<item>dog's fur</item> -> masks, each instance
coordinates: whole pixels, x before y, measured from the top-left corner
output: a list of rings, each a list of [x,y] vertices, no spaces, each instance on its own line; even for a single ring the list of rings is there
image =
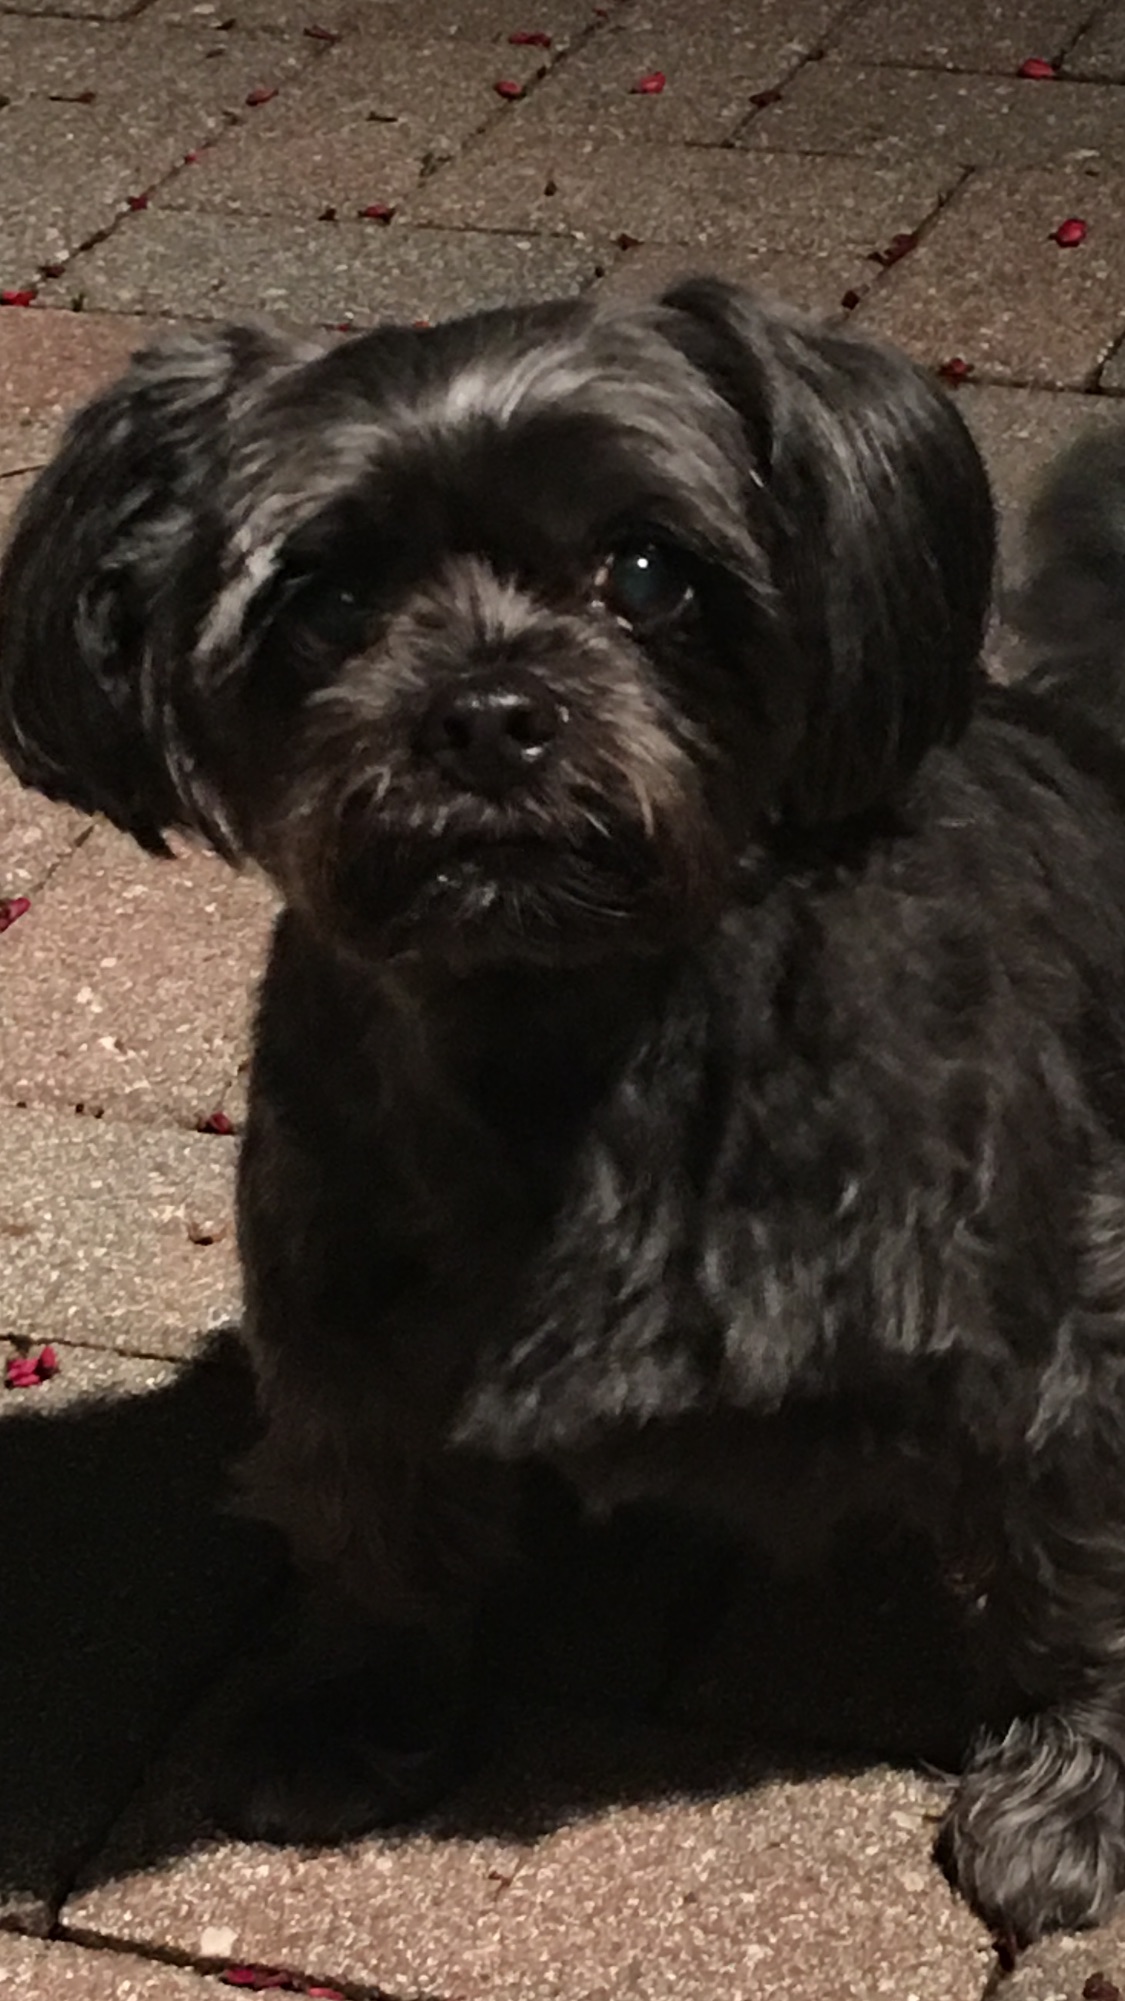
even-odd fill
[[[1125,513],[1095,503],[1081,459],[1037,514],[1039,663],[1018,687],[990,689],[980,667],[993,557],[992,504],[978,456],[949,398],[904,359],[701,280],[640,308],[560,302],[418,331],[389,327],[322,351],[242,329],[184,336],[145,355],[79,418],[21,510],[0,588],[0,742],[26,782],[108,816],[154,851],[178,828],[269,871],[286,899],[264,987],[240,1192],[248,1326],[268,1429],[252,1473],[258,1506],[396,1642],[333,1694],[331,1744],[278,1730],[279,1773],[253,1784],[241,1818],[255,1832],[334,1835],[405,1810],[437,1782],[446,1674],[500,1551],[519,1462],[546,1459],[599,1505],[656,1495],[720,1516],[769,1547],[815,1548],[846,1515],[894,1512],[986,1581],[980,1636],[1016,1687],[1006,1733],[981,1741],[951,1803],[939,1844],[947,1869],[988,1920],[1017,1939],[1102,1919],[1125,1876],[1125,623]],[[1121,499],[1125,443],[1103,447]]]

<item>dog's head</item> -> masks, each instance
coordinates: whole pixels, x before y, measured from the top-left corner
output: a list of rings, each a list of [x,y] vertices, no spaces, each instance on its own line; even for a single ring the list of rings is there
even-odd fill
[[[929,747],[959,733],[971,705],[992,570],[992,508],[979,458],[947,397],[900,356],[816,327],[715,282],[697,281],[631,310],[573,302],[482,315],[429,330],[386,328],[323,351],[240,330],[188,336],[140,357],[122,381],[80,415],[21,510],[0,585],[0,744],[27,782],[110,817],[152,849],[176,826],[265,865],[290,900],[350,950],[571,962],[663,943],[711,919],[729,895],[743,859],[791,830],[840,824],[897,795]]]

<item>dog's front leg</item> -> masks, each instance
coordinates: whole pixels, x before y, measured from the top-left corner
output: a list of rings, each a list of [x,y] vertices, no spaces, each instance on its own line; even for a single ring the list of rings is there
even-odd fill
[[[332,1841],[418,1812],[446,1787],[471,1740],[480,1679],[475,1673],[479,1606],[508,1549],[513,1480],[507,1469],[447,1443],[451,1375],[463,1334],[426,1259],[399,1251],[379,1205],[395,1166],[354,1154],[333,1118],[320,1131],[304,1128],[258,1079],[240,1169],[240,1234],[246,1293],[245,1336],[255,1367],[265,1432],[242,1470],[247,1510],[280,1529],[310,1590],[278,1673],[234,1734],[218,1810],[225,1824],[253,1837]]]
[[[309,1588],[279,1665],[235,1725],[217,1804],[224,1825],[251,1838],[306,1842],[335,1841],[417,1814],[449,1787],[472,1747],[481,1699],[476,1670],[478,1601],[503,1544],[506,1489],[502,1470],[424,1445],[397,1414],[330,1410],[275,1383],[262,1392],[268,1418],[265,1436],[245,1467],[248,1502],[253,1512],[282,1528]]]
[[[959,1784],[939,1835],[938,1854],[953,1880],[992,1927],[1022,1946],[1050,1929],[1092,1926],[1104,1921],[1125,1881],[1125,1483],[1119,1462],[1106,1464],[1092,1431],[1064,1452],[1057,1448],[1010,1488],[1005,1505],[1004,1546],[987,1622],[1008,1673],[1027,1698],[1027,1706],[1001,1737],[982,1741]]]

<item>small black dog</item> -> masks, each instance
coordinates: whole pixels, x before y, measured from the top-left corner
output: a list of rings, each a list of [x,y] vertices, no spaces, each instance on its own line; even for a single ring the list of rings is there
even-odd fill
[[[0,587],[0,742],[25,781],[111,818],[154,852],[177,827],[268,870],[286,899],[263,992],[240,1200],[250,1340],[268,1429],[253,1470],[257,1505],[371,1618],[372,1658],[276,1727],[277,1762],[241,1804],[251,1832],[332,1837],[410,1810],[439,1782],[453,1669],[469,1648],[475,1603],[502,1549],[519,1461],[547,1460],[600,1505],[655,1495],[720,1515],[766,1545],[811,1546],[856,1512],[909,1518],[986,1583],[980,1638],[1012,1678],[1011,1727],[978,1745],[939,1838],[944,1865],[987,1919],[1018,1939],[1103,1919],[1125,1877],[1125,756],[1125,443],[1108,447],[1116,506],[1090,502],[1086,466],[1068,468],[1038,517],[1040,662],[1019,687],[989,689],[979,665],[993,561],[993,510],[980,460],[950,400],[904,359],[701,280],[640,308],[554,303],[417,331],[388,327],[324,351],[241,329],[186,336],[146,354],[83,414],[22,508]]]

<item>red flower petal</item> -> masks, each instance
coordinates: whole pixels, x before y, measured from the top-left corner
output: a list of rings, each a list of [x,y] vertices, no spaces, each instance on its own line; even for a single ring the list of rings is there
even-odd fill
[[[278,95],[278,87],[259,86],[251,90],[245,98],[246,105],[253,108],[266,104]]]
[[[126,197],[126,206],[132,211],[140,211],[147,208],[149,201],[148,192]]]
[[[414,330],[427,330],[431,328],[432,324],[430,319],[424,317],[420,317],[413,320],[411,324]]]
[[[306,37],[330,43],[336,43],[340,38],[340,33],[315,23],[304,26],[303,32]]]
[[[221,1973],[220,1980],[226,1985],[257,1991],[295,1991],[290,1975],[280,1971],[248,1966],[230,1966]]]
[[[34,1363],[37,1380],[41,1382],[50,1379],[59,1372],[59,1362],[55,1349],[50,1345],[46,1345],[40,1352]]]
[[[202,1133],[215,1134],[223,1136],[230,1136],[234,1130],[232,1122],[227,1114],[222,1109],[217,1109],[198,1122],[197,1130]]]
[[[0,900],[0,933],[4,932],[30,909],[30,900],[22,896],[16,896]],[[9,303],[6,295],[0,293],[0,302]],[[31,301],[20,298],[18,303],[28,303]]]
[[[26,307],[32,304],[36,296],[36,288],[23,288],[12,290],[0,290],[0,306]]]
[[[552,39],[551,35],[542,31],[516,31],[509,35],[508,40],[510,45],[550,49],[552,45]]]
[[[917,232],[899,232],[893,237],[888,245],[881,249],[869,253],[870,261],[874,261],[884,268],[889,268],[911,252],[917,246],[918,238]]]
[[[10,1389],[24,1389],[38,1386],[40,1381],[34,1361],[28,1356],[12,1356],[6,1363],[4,1373],[4,1386]]]
[[[346,2001],[340,1990],[327,1986],[317,1985],[308,1987],[305,1992],[310,2001]]]
[[[656,95],[662,93],[665,88],[667,79],[664,72],[655,71],[639,78],[631,87],[631,94]]]
[[[1021,64],[1018,71],[1019,77],[1041,80],[1052,79],[1056,77],[1057,73],[1055,66],[1052,62],[1044,58],[1036,57],[1030,57]]]
[[[184,164],[194,164],[198,162],[200,155],[198,151],[193,150],[184,155]]]
[[[850,311],[857,307],[860,302],[860,295],[857,291],[849,289],[842,296],[840,303],[843,309]]]
[[[395,206],[376,202],[359,209],[358,214],[362,219],[368,219],[383,224],[388,224],[396,212]]]
[[[1076,247],[1084,241],[1088,233],[1088,224],[1079,218],[1068,218],[1059,224],[1053,233],[1053,240],[1062,248]]]
[[[511,100],[521,98],[524,94],[524,85],[516,80],[505,79],[495,82],[493,87],[495,92],[504,99]]]
[[[939,377],[952,385],[956,385],[966,380],[973,372],[973,364],[960,356],[953,356],[940,364],[937,369]]]

